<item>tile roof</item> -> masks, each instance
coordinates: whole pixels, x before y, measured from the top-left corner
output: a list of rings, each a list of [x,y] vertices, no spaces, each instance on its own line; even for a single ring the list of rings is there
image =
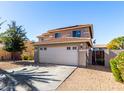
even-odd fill
[[[40,42],[37,42],[33,45],[37,46],[38,45],[43,45],[56,44],[69,43],[82,42],[86,42],[90,44],[90,46],[92,46],[92,42],[90,38],[77,38],[71,37],[67,37],[65,38],[51,39]]]

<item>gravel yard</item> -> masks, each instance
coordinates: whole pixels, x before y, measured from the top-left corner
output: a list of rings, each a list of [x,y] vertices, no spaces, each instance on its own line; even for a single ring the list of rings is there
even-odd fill
[[[21,67],[21,65],[14,64],[14,62],[10,61],[6,61],[8,62],[0,62],[0,68],[3,69],[10,69],[14,68]]]
[[[11,69],[21,67],[32,65],[35,65],[33,60],[27,61],[29,60],[25,61],[14,61],[16,62],[10,61],[3,61],[5,62],[1,61],[0,62],[0,68],[3,69]]]
[[[124,90],[124,84],[120,83],[115,81],[113,76],[110,70],[107,68],[100,66],[90,66],[87,68],[77,68],[74,73],[59,86],[57,90],[61,91],[62,90],[68,91],[69,90],[87,90],[92,91],[97,90],[95,91],[99,90],[98,91],[116,90],[120,91],[118,90]]]

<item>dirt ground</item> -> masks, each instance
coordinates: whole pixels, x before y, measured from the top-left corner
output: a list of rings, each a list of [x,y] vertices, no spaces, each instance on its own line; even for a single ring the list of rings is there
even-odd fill
[[[70,91],[82,90],[95,91],[93,90],[98,91],[96,90],[101,91],[105,91],[109,90],[107,91],[111,90],[109,91],[118,90],[116,91],[124,90],[124,84],[120,83],[115,81],[113,76],[110,70],[110,69],[100,66],[90,66],[87,68],[77,68],[73,74],[60,85],[57,89],[59,91],[63,90],[64,91],[68,91],[72,90]]]
[[[7,69],[16,68],[22,65],[17,65],[10,61],[11,62],[0,62],[0,69]]]
[[[23,66],[28,65],[30,65],[35,64],[31,61],[15,61],[17,62],[9,61],[3,61],[5,62],[0,61],[0,69],[11,69]]]

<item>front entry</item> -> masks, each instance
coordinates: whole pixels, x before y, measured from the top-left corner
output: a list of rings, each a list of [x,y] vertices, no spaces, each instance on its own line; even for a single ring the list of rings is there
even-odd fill
[[[104,66],[105,65],[104,58],[104,50],[93,50],[92,55],[92,64],[95,65],[100,65]]]

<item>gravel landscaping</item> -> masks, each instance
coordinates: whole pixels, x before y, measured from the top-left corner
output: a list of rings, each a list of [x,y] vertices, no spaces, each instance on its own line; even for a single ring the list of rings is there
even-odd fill
[[[118,90],[116,91],[124,90],[124,84],[120,83],[115,81],[113,76],[110,70],[107,68],[100,66],[90,66],[87,68],[77,68],[73,74],[64,82],[59,86],[57,90],[62,91],[60,90],[68,91],[73,90],[71,91],[76,90],[74,91],[79,90],[86,90],[93,91],[95,90],[102,91],[113,90],[111,91]]]

